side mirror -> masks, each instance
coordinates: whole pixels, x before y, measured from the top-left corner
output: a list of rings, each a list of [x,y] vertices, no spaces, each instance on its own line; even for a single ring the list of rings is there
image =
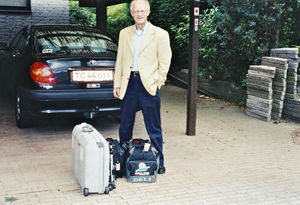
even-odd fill
[[[8,47],[6,43],[4,42],[0,42],[0,50],[6,50]]]

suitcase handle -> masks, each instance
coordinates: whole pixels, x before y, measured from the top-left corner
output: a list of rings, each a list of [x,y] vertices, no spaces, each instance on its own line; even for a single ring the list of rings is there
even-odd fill
[[[82,123],[82,131],[85,132],[93,132],[93,127],[90,125],[86,123]]]

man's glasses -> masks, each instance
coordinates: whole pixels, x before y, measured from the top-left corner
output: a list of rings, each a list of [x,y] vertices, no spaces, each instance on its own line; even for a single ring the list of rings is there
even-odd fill
[[[147,10],[135,10],[132,12],[136,15],[140,14],[145,15],[147,12]]]

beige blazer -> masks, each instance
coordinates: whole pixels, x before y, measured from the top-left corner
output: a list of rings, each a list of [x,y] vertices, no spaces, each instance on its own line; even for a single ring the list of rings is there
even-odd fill
[[[149,21],[149,26],[142,43],[138,56],[138,66],[141,79],[143,85],[149,94],[154,95],[156,94],[157,88],[160,89],[164,85],[170,65],[171,59],[172,54],[170,46],[170,41],[168,32],[160,28],[153,25]],[[130,77],[131,67],[133,63],[134,26],[130,26],[120,31],[118,49],[117,59],[115,68],[114,81],[114,88],[120,88],[120,99],[124,98]]]

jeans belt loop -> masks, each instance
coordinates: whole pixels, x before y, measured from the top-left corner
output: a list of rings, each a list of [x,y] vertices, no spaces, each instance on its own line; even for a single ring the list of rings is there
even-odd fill
[[[139,76],[139,72],[135,71],[131,71],[131,74],[136,77]]]

